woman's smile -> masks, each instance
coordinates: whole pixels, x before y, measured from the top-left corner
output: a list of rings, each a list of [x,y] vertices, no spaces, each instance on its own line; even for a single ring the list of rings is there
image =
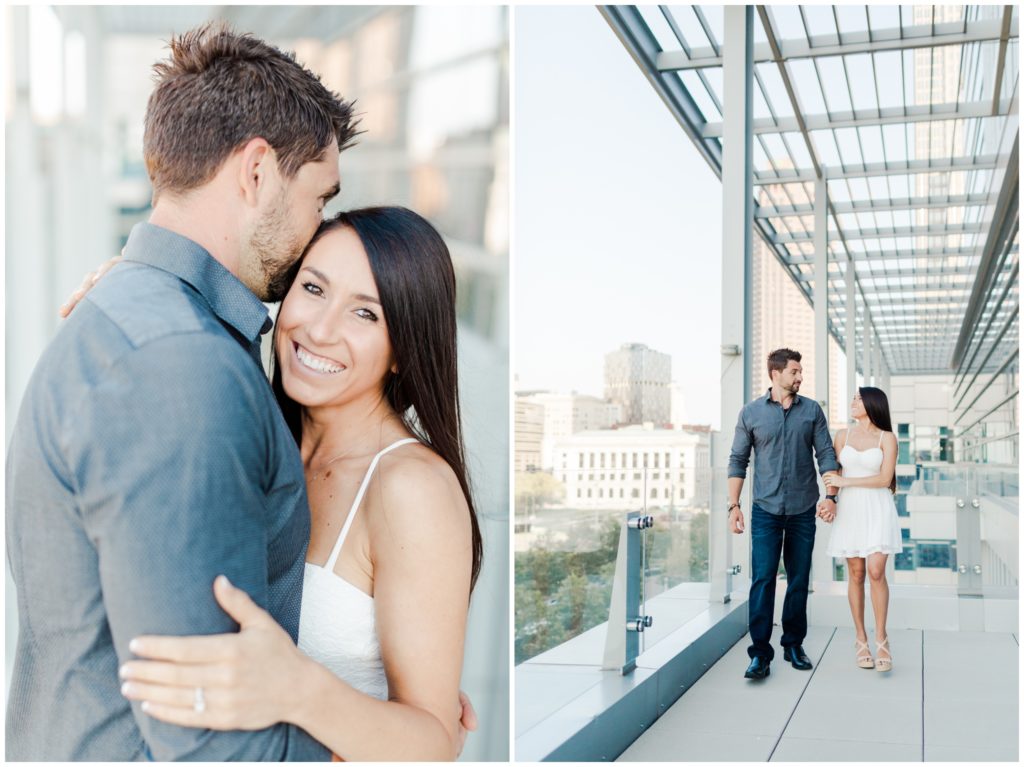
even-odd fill
[[[292,344],[296,361],[298,362],[301,368],[318,375],[334,375],[341,372],[346,369],[341,363],[329,358],[314,354],[310,350],[293,340]]]

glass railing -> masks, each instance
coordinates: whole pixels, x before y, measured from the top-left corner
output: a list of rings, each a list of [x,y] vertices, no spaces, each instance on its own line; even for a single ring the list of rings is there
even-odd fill
[[[902,500],[908,519],[900,518],[904,529],[904,552],[896,557],[897,582],[955,586],[962,596],[1017,599],[1019,584],[1019,469],[1014,466],[985,464],[919,464],[915,479]]]
[[[555,469],[549,472],[524,472],[516,475],[515,544],[515,656],[517,664],[546,652],[608,621],[620,533],[629,512],[641,512],[652,517],[652,526],[644,537],[642,594],[648,601],[684,583],[708,582],[708,512],[711,472],[709,467]]]

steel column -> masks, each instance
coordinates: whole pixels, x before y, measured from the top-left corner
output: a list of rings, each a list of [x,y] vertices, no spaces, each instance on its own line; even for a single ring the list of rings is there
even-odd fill
[[[856,302],[855,267],[852,259],[848,259],[846,265],[846,313],[845,346],[847,374],[847,401],[851,400],[856,389],[857,360],[856,353]]]
[[[727,50],[723,64],[724,98],[723,108],[724,124],[722,174],[723,204],[721,410],[721,433],[714,443],[714,484],[711,508],[713,512],[710,528],[710,600],[727,601],[732,585],[732,533],[728,531],[724,513],[718,513],[727,500],[727,481],[724,470],[727,464],[732,432],[739,410],[750,398],[751,341],[753,198],[752,188],[753,6],[724,6],[724,44]]]

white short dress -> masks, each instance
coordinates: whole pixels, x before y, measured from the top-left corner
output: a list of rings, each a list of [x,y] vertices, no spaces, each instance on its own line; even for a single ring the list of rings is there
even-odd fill
[[[878,488],[844,487],[840,489],[836,513],[827,550],[828,555],[838,558],[850,558],[865,557],[873,553],[895,554],[903,551],[899,520],[893,496],[888,487]],[[845,444],[839,456],[839,461],[843,468],[843,476],[853,478],[872,476],[879,473],[883,459],[880,434],[878,446],[861,451]]]

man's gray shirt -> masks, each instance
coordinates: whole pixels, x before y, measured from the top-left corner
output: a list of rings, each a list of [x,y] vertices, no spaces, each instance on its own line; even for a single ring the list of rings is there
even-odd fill
[[[748,403],[741,409],[737,423],[728,468],[728,477],[745,478],[751,450],[755,452],[753,502],[769,513],[791,515],[807,511],[820,497],[812,450],[822,474],[839,469],[825,416],[819,403],[796,394],[789,409],[785,410],[780,403],[772,400],[770,388],[766,394]]]
[[[121,696],[118,666],[129,658],[128,641],[141,634],[215,634],[238,629],[215,602],[211,583],[220,572],[247,592],[296,639],[310,521],[301,459],[258,361],[259,338],[269,327],[266,308],[247,288],[196,243],[155,225],[139,224],[132,231],[123,260],[85,297],[41,356],[21,405],[6,461],[7,556],[18,591],[19,636],[7,707],[7,760],[323,760],[330,754],[302,730],[283,724],[255,732],[221,732],[172,726],[151,718]]]

